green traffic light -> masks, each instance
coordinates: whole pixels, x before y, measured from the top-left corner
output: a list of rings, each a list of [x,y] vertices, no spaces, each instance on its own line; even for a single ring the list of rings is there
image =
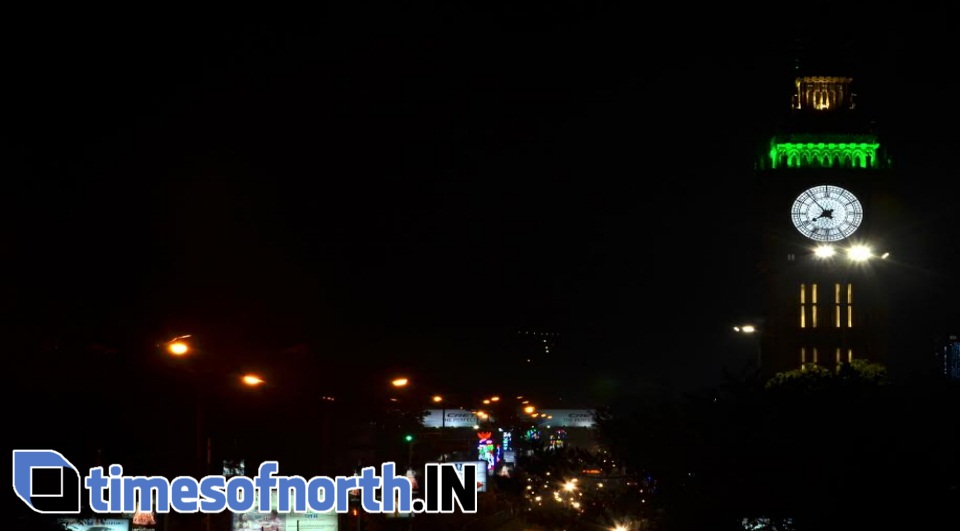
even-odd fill
[[[413,439],[413,435],[407,434],[404,438],[406,442],[411,442]]]

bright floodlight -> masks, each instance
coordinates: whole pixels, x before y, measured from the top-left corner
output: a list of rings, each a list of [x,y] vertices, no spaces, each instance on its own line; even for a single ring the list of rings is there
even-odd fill
[[[408,378],[404,378],[400,377],[402,378],[397,378],[392,381],[391,384],[395,387],[402,387],[406,386],[409,382]]]
[[[850,259],[857,261],[866,261],[872,256],[872,252],[870,248],[866,246],[859,245],[850,248],[848,252]]]
[[[815,256],[819,258],[828,258],[834,256],[836,252],[834,247],[830,245],[821,245],[816,248],[814,252]]]

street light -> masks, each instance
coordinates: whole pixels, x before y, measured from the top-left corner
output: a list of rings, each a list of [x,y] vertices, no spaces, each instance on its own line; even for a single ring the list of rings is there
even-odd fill
[[[257,387],[264,384],[266,382],[262,378],[256,375],[251,373],[252,374],[246,374],[241,377],[241,382],[245,385],[249,387]]]
[[[391,384],[395,387],[404,387],[408,385],[409,381],[408,379],[404,377],[400,377],[393,380],[392,380]]]
[[[191,338],[191,335],[181,335],[183,336],[178,336],[166,342],[165,347],[166,351],[170,354],[177,357],[182,356],[190,352],[191,348],[188,342],[184,340]]]
[[[749,335],[756,334],[761,336],[761,331],[754,324],[746,324],[733,327],[734,332]],[[762,362],[762,339],[758,337],[757,342],[757,370],[760,370]]]
[[[177,356],[181,356],[185,354],[190,350],[187,344],[183,342],[176,342],[168,345],[168,351],[173,355]]]

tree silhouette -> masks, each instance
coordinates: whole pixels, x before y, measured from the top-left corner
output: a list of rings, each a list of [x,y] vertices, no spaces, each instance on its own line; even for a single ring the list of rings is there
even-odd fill
[[[944,512],[956,496],[957,460],[954,450],[958,441],[958,424],[953,410],[958,404],[956,389],[933,385],[908,387],[890,385],[883,366],[855,361],[832,371],[816,366],[777,375],[761,387],[754,380],[728,384],[721,392],[688,397],[680,403],[649,404],[600,419],[601,437],[617,458],[638,475],[651,474],[662,487],[653,501],[666,515],[661,524],[668,529],[737,526],[745,518],[768,518],[772,525],[793,519],[798,529],[835,529],[895,523],[911,524]]]

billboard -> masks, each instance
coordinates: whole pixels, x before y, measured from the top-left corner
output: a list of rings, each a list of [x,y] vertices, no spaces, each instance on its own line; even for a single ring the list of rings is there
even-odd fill
[[[232,518],[232,524],[231,531],[338,531],[338,513],[290,513],[282,514],[277,512],[278,504],[278,491],[271,488],[271,508],[274,510],[269,513],[261,513],[255,510],[259,505],[258,495],[254,504],[254,511],[243,513],[233,513]]]
[[[130,531],[130,520],[118,518],[104,519],[90,518],[92,519],[62,518],[58,521],[64,526],[65,531]]]
[[[561,427],[569,427],[590,428],[595,427],[595,413],[593,410],[581,409],[554,409],[550,410],[541,410],[538,412],[548,416],[539,418],[537,422],[540,426]]]
[[[457,409],[429,409],[423,419],[423,426],[431,428],[472,428],[480,423],[479,419],[472,411]]]

